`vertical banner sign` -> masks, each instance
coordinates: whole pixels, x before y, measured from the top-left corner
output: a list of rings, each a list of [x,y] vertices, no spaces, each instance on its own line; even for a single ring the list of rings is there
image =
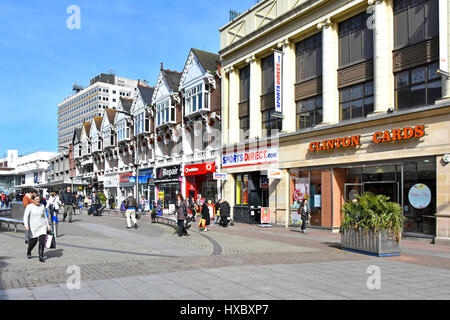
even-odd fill
[[[282,69],[283,53],[280,51],[276,51],[275,49],[274,54],[274,73],[275,95],[275,112],[278,113],[282,113]]]
[[[268,207],[262,207],[261,210],[261,223],[263,224],[267,223],[268,225],[270,222],[270,208]]]
[[[450,30],[448,30],[448,0],[439,0],[439,34],[443,36],[438,37],[440,42],[439,48],[440,52],[440,60],[439,69],[446,72],[449,72],[448,57],[448,33]]]

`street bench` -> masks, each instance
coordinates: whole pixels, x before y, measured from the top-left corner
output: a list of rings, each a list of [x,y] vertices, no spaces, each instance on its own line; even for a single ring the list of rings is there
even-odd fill
[[[167,225],[172,227],[176,229],[178,227],[177,222],[177,220],[173,217],[168,217],[160,216],[156,215],[155,218],[156,222],[159,223]]]
[[[11,209],[0,209],[0,217],[11,217]]]
[[[2,223],[6,223],[8,226],[8,231],[10,231],[10,224],[14,224],[14,227],[16,233],[17,231],[17,225],[20,224],[24,224],[23,220],[20,220],[3,217],[0,217],[0,227]]]

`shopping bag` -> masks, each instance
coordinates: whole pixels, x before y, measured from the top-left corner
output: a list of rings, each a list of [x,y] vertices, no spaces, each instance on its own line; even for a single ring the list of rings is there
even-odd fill
[[[45,248],[50,249],[55,249],[56,247],[56,243],[54,235],[48,234],[46,235],[45,244]]]
[[[200,219],[198,227],[199,226],[201,228],[205,228],[206,220],[204,219]]]
[[[56,238],[53,234],[52,239],[50,249],[56,249]]]
[[[32,231],[28,230],[29,231],[25,230],[25,244],[29,244],[29,240],[31,239],[31,232]]]

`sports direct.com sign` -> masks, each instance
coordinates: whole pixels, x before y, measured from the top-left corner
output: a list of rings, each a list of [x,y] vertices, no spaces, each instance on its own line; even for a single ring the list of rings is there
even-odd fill
[[[270,148],[265,148],[261,149],[249,150],[233,153],[227,154],[222,156],[222,168],[228,168],[244,166],[263,164],[270,163],[278,161],[278,149],[274,147]]]
[[[275,112],[281,113],[282,111],[282,65],[283,53],[275,50],[274,55],[274,72],[275,94]]]

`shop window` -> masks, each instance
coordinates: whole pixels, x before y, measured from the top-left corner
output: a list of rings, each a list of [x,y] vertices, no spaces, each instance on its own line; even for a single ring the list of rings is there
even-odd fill
[[[248,196],[248,183],[249,175],[247,174],[240,174],[236,176],[236,205],[248,205],[248,201],[249,197]]]
[[[250,88],[250,66],[247,66],[240,69],[240,102],[244,102],[249,100]]]
[[[296,106],[296,116],[297,130],[316,126],[322,122],[322,96],[318,96],[310,98],[303,100],[297,101]]]
[[[270,109],[262,111],[262,124],[263,136],[267,136],[268,137],[275,135],[281,131],[282,129],[282,119],[273,117],[272,114],[275,113],[275,107]]]
[[[404,175],[403,190],[403,205],[404,203],[403,213],[406,219],[404,223],[403,231],[436,235],[436,219],[435,215],[436,211],[436,164],[434,158],[427,158],[409,162],[403,165]]]
[[[349,87],[344,88],[339,91],[340,99],[340,105],[341,121],[364,117],[373,112],[374,108],[373,91],[373,82],[369,81],[364,83]]]
[[[296,45],[296,82],[302,81],[320,76],[322,73],[322,33],[317,33],[317,34],[299,42]]]
[[[249,119],[249,115],[247,115],[239,118],[240,126],[240,130],[243,135],[242,139],[240,140],[245,140],[249,138],[249,132],[250,126]]]
[[[340,23],[338,27],[339,41],[339,67],[343,67],[370,59],[373,57],[373,31],[367,27],[367,22],[370,16],[365,12],[357,15]]]
[[[437,0],[394,0],[394,35],[395,49],[401,48],[420,42],[439,36],[439,16],[438,11],[439,5]]]
[[[274,58],[273,54],[261,60],[262,76],[262,95],[263,95],[274,92]]]
[[[438,68],[438,62],[400,72],[395,75],[395,101],[397,109],[403,109],[413,107],[423,106],[432,104],[441,97],[442,91],[441,91],[442,83],[440,75],[435,72]]]

